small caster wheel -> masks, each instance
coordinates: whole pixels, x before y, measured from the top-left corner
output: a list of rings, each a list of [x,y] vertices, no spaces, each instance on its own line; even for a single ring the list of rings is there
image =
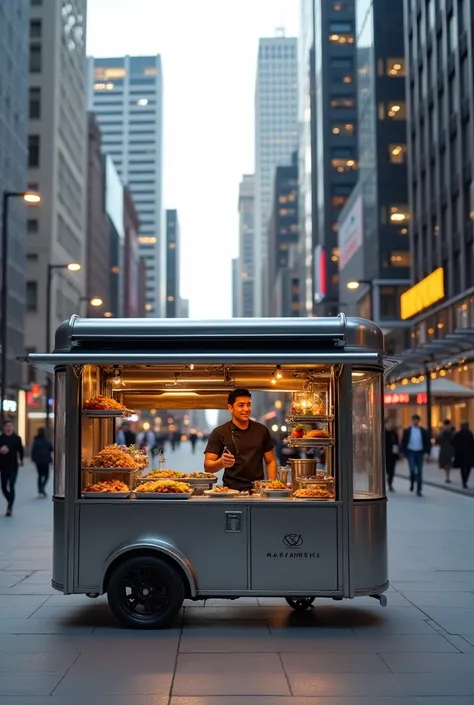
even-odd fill
[[[382,594],[381,596],[380,594],[379,600],[381,607],[386,607],[387,605],[387,599],[386,595]]]
[[[285,599],[290,607],[297,611],[304,611],[310,608],[313,603],[315,599],[314,597],[286,597]]]

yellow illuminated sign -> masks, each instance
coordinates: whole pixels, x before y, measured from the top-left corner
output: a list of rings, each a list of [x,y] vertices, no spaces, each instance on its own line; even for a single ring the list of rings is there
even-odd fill
[[[401,319],[405,320],[416,315],[443,298],[445,294],[444,287],[444,272],[442,266],[402,294],[400,298]]]

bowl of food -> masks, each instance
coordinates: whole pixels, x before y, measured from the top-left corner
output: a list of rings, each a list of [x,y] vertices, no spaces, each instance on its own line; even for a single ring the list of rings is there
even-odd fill
[[[330,491],[323,487],[319,487],[315,485],[305,487],[297,490],[293,493],[293,497],[297,499],[310,500],[328,500],[333,498],[333,495]]]
[[[193,493],[192,487],[186,483],[169,480],[157,480],[145,482],[135,489],[135,495],[137,499],[189,499]]]
[[[264,495],[270,498],[279,498],[290,497],[291,491],[285,484],[278,480],[272,480],[265,483],[262,489]]]

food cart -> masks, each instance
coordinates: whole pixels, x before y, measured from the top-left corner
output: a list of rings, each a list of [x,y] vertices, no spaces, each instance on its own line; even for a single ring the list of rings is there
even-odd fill
[[[30,354],[28,361],[55,376],[55,390],[53,587],[65,594],[107,595],[112,610],[122,623],[137,628],[155,628],[168,625],[186,599],[282,596],[296,609],[305,609],[318,597],[341,599],[370,595],[386,605],[384,592],[388,589],[386,511],[383,441],[383,376],[390,363],[384,356],[382,332],[373,322],[341,315],[333,318],[291,319],[233,319],[225,322],[159,319],[84,319],[74,316],[58,328],[52,354]],[[139,409],[227,409],[228,391],[242,386],[284,412],[288,431],[287,443],[307,456],[292,461],[292,482],[267,486],[262,482],[254,493],[225,494],[203,471],[203,462],[197,457],[196,474],[186,477],[149,468],[138,450],[114,447],[117,419]]]

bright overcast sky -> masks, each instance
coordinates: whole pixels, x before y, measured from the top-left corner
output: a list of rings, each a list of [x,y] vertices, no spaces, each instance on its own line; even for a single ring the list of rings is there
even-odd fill
[[[88,54],[98,57],[162,54],[164,80],[164,208],[178,208],[181,227],[181,296],[190,299],[190,315],[194,318],[228,318],[231,314],[231,259],[238,253],[238,186],[242,173],[252,173],[254,166],[254,95],[258,41],[259,37],[274,36],[277,27],[284,27],[287,36],[297,36],[299,23],[299,0],[88,0]]]

